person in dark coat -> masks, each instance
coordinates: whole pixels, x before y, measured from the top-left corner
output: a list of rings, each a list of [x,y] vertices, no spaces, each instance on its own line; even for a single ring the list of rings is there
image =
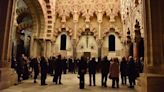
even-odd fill
[[[85,79],[84,75],[86,74],[87,68],[87,62],[83,56],[82,55],[81,59],[78,64],[78,71],[80,83],[79,82],[80,89],[84,89],[85,83]]]
[[[102,78],[101,83],[102,81],[102,86],[107,87],[107,79],[109,71],[110,62],[108,60],[106,55],[101,62],[101,70]]]
[[[15,69],[16,71],[16,57],[14,55],[12,58],[11,64],[11,68]]]
[[[72,59],[70,58],[68,59],[69,67],[69,72],[74,73],[74,64]]]
[[[34,74],[34,83],[38,82],[36,81],[37,77],[39,74],[39,64],[37,58],[33,58],[31,62],[32,63],[32,67]]]
[[[115,88],[115,82],[118,89],[119,87],[119,65],[118,61],[119,63],[118,58],[114,58],[111,64],[110,65],[109,74],[110,72],[110,77],[112,80],[112,88]]]
[[[140,73],[144,72],[143,71],[143,67],[142,58],[141,59],[137,58],[135,62],[136,66],[136,77],[139,77]]]
[[[142,57],[140,57],[140,62],[139,60],[140,64],[140,73],[143,73],[144,67],[144,58]]]
[[[63,63],[61,57],[61,55],[58,55],[58,57],[55,63],[55,73],[53,81],[54,82],[57,84],[60,83],[58,84],[62,84],[61,81],[62,73],[63,67]]]
[[[23,61],[23,57],[21,55],[17,57],[16,64],[16,70],[18,77],[18,83],[21,83],[21,78],[23,73],[24,65]]]
[[[24,68],[23,71],[24,69],[23,73],[23,77],[22,75],[23,80],[27,80],[29,77],[30,72],[29,71],[29,62],[28,58],[23,55]]]
[[[45,57],[42,56],[41,59],[40,63],[41,71],[41,85],[47,85],[45,81],[46,81],[48,69],[48,65],[46,60]]]
[[[51,75],[53,75],[53,60],[51,56],[48,60],[49,64],[49,70],[48,68],[49,72],[47,72]]]
[[[128,76],[130,85],[129,88],[134,88],[136,76],[136,66],[133,58],[132,57],[132,56],[129,57],[128,68]]]
[[[93,85],[96,86],[95,73],[96,75],[97,62],[96,64],[95,58],[91,58],[93,59],[88,63],[89,75],[89,86],[92,86],[92,77],[93,79]]]
[[[67,72],[67,59],[64,57],[62,61],[63,63],[63,71],[65,75]]]
[[[127,81],[126,83],[127,75],[127,70],[128,72],[127,67],[128,69],[127,64],[127,62],[125,58],[126,57],[123,57],[120,65],[121,78],[123,86],[125,84],[126,86]]]

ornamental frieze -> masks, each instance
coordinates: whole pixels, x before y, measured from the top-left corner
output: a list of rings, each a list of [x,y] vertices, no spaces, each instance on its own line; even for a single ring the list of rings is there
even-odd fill
[[[108,17],[110,17],[111,20],[114,21],[115,16],[118,16],[119,11],[120,13],[119,0],[59,0],[55,2],[57,2],[57,4],[56,11],[58,15],[62,20],[60,21],[65,22],[66,22],[68,17],[72,14],[74,18],[72,18],[76,21],[77,21],[79,16],[81,15],[85,18],[85,22],[89,22],[90,21],[90,17],[91,17],[95,14],[96,14],[98,22],[101,22],[102,20],[103,15],[106,13]]]

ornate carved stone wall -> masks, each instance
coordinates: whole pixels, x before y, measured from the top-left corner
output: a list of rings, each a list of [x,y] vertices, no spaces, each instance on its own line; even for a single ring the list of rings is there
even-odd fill
[[[121,9],[120,7],[121,15],[121,19],[122,19],[124,36],[126,36],[126,34],[128,30],[129,27],[129,29],[132,34],[131,35],[133,39],[135,34],[134,33],[135,27],[134,29],[135,23],[135,21],[138,20],[141,26],[141,34],[143,38],[144,36],[143,31],[144,33],[143,23],[144,25],[143,20],[143,0],[120,0],[121,5],[120,3],[120,5]],[[126,37],[125,38],[126,40]]]
[[[54,38],[52,39],[56,39],[56,37],[61,33],[57,31],[59,30],[57,29],[61,29],[63,25],[73,30],[70,31],[73,35],[72,39],[76,39],[78,44],[78,41],[80,41],[81,33],[85,31],[86,28],[89,28],[91,32],[95,33],[94,34],[93,37],[94,37],[96,42],[98,41],[96,40],[102,39],[107,36],[106,33],[110,33],[109,29],[113,27],[117,31],[114,33],[119,34],[119,39],[117,40],[121,40],[122,39],[120,35],[122,35],[122,25],[120,13],[120,4],[119,0],[57,0],[56,3],[56,19],[54,25],[55,25],[54,34]],[[96,43],[94,44],[97,46],[98,46]],[[68,33],[67,35],[69,35]],[[84,42],[83,44],[85,44]],[[96,53],[98,53],[97,51]]]
[[[110,33],[109,29],[114,27],[115,31],[114,34],[116,34],[121,42],[122,43],[126,38],[126,28],[128,28],[130,24],[128,21],[124,24],[123,20],[127,21],[131,20],[128,17],[126,9],[126,8],[131,6],[126,3],[126,2],[130,3],[130,0],[123,1],[119,0],[49,0],[49,2],[45,2],[44,0],[36,0],[35,2],[29,1],[24,0],[25,4],[27,4],[27,8],[29,8],[29,10],[28,10],[31,15],[33,20],[33,24],[31,25],[24,25],[24,27],[27,27],[32,26],[34,32],[33,35],[33,40],[32,42],[39,40],[50,40],[52,45],[54,49],[57,37],[62,33],[61,29],[65,27],[66,29],[66,34],[71,37],[71,43],[73,39],[77,41],[77,44],[80,39],[81,35],[81,34],[85,29],[88,25],[92,32],[93,30],[95,41],[100,40],[104,41],[103,38],[109,35],[106,34]],[[37,55],[36,52],[32,51],[33,55]],[[49,54],[44,54],[49,56],[53,54],[53,53]],[[134,15],[138,16],[137,14],[141,14],[139,13],[135,14],[132,15]],[[131,17],[132,13],[136,13],[134,11],[131,13]],[[36,15],[34,12],[37,10]],[[140,8],[140,6],[136,6],[139,7],[136,10]],[[35,4],[34,6],[29,6],[32,5]],[[127,23],[129,23],[128,25],[126,24]],[[20,28],[22,27],[21,25]]]

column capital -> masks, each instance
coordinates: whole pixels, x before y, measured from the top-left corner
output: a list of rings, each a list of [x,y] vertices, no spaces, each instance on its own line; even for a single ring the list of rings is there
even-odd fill
[[[97,17],[97,21],[98,23],[102,23],[103,12],[96,12]]]
[[[73,22],[76,23],[77,23],[79,18],[79,14],[76,12],[74,12],[73,17]]]
[[[98,45],[98,48],[101,48],[103,44],[103,40],[101,39],[97,39],[96,41]]]

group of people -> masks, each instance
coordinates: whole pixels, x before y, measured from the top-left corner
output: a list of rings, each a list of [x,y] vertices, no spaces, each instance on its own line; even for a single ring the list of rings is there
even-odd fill
[[[22,55],[18,57],[13,59],[12,62],[11,67],[15,69],[17,73],[18,77],[18,83],[21,83],[22,78],[24,80],[25,80],[32,76],[33,74],[34,79],[34,83],[38,82],[35,80],[37,79],[39,74],[41,75],[41,85],[47,85],[45,81],[48,73],[49,74],[52,76],[53,76],[53,82],[56,84],[62,84],[61,81],[61,77],[62,73],[66,74],[68,69],[68,72],[75,73],[76,69],[74,68],[76,67],[75,62],[74,63],[70,57],[68,60],[68,62],[66,58],[64,58],[62,59],[61,55],[59,55],[56,57],[54,57],[46,58],[42,56],[37,58],[27,58],[23,53]]]
[[[107,87],[107,82],[108,78],[112,80],[112,88],[119,88],[119,76],[121,73],[121,81],[122,85],[127,85],[127,78],[128,78],[130,86],[128,87],[132,88],[134,87],[136,78],[139,77],[139,73],[142,73],[143,71],[143,58],[137,59],[134,60],[133,57],[126,58],[124,57],[120,60],[117,58],[111,58],[109,61],[106,55],[103,59],[99,59],[98,62],[95,57],[94,57],[90,59],[83,56],[79,59],[74,60],[70,58],[68,59],[64,58],[63,59],[61,55],[59,55],[56,57],[51,57],[48,59],[42,56],[39,58],[28,58],[22,54],[23,55],[16,59],[14,59],[15,64],[14,62],[11,67],[15,68],[16,71],[18,75],[18,82],[21,82],[22,79],[28,79],[32,74],[33,72],[34,83],[38,82],[36,81],[38,77],[38,76],[40,72],[41,78],[41,85],[47,85],[46,82],[47,74],[51,74],[49,75],[53,76],[53,80],[52,80],[54,84],[62,84],[61,80],[62,78],[62,74],[66,74],[67,72],[67,70],[72,73],[74,73],[78,72],[79,84],[79,88],[81,89],[85,88],[85,74],[88,73],[89,75],[89,86],[96,86],[96,73],[99,72],[101,73],[101,86],[103,87]]]
[[[95,58],[93,58],[87,62],[87,60],[82,57],[78,64],[78,68],[79,72],[78,72],[80,76],[79,75],[80,81],[80,88],[84,89],[85,79],[84,81],[84,76],[87,72],[88,69],[89,77],[89,86],[92,86],[92,79],[93,81],[93,86],[96,86],[96,73],[97,69],[100,69],[101,75],[101,86],[103,87],[107,87],[107,80],[108,78],[112,80],[112,88],[119,88],[119,76],[121,73],[121,81],[122,85],[127,85],[127,77],[129,80],[129,88],[134,88],[136,78],[140,76],[138,75],[143,72],[143,68],[144,66],[143,62],[143,58],[137,59],[134,60],[132,56],[126,59],[124,56],[120,62],[118,58],[111,58],[110,60],[105,56],[100,62],[96,62]]]

